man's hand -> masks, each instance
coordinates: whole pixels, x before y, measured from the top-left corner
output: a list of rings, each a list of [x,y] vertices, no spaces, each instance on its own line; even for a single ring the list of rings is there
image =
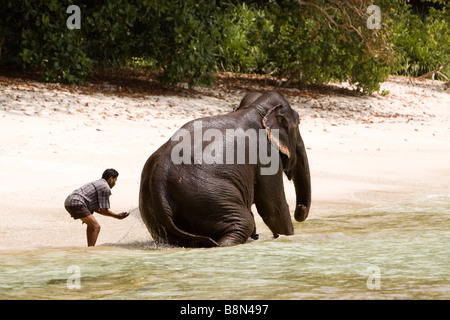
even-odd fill
[[[128,212],[123,212],[116,215],[117,220],[118,219],[120,219],[120,220],[125,218],[129,216],[130,213]]]
[[[129,216],[129,212],[124,212],[117,214],[108,209],[96,209],[95,211],[100,214],[107,216],[113,217],[120,220],[125,218]]]

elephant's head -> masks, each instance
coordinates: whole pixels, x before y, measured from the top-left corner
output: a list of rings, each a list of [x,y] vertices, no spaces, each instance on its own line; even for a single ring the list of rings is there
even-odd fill
[[[254,102],[260,97],[264,94],[263,93],[257,92],[250,92],[245,95],[240,102],[239,106],[232,111],[234,111],[245,108],[249,106]]]
[[[311,187],[309,166],[306,151],[299,129],[299,115],[292,109],[287,101],[277,92],[272,91],[263,94],[258,92],[248,93],[241,101],[240,106],[235,110],[251,108],[256,108],[263,117],[262,124],[266,130],[269,141],[278,148],[282,161],[283,169],[289,180],[293,180],[296,192],[296,206],[294,216],[297,221],[303,221],[307,218],[311,204]],[[274,129],[278,129],[278,140],[271,134]]]

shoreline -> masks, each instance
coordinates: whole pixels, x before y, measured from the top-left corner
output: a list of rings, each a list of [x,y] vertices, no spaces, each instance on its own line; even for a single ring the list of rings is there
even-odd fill
[[[79,91],[75,88],[0,77],[0,133],[3,138],[0,142],[0,250],[32,249],[38,247],[85,246],[85,227],[71,219],[63,205],[65,197],[74,189],[86,182],[97,179],[105,168],[112,167],[119,171],[119,179],[111,197],[111,209],[116,212],[134,210],[138,205],[139,180],[142,168],[147,158],[183,124],[192,119],[229,112],[237,105],[245,93],[245,89],[217,87],[196,89],[196,95],[141,95]],[[450,111],[450,92],[442,82],[428,80],[411,83],[406,78],[392,77],[380,86],[388,95],[366,96],[308,92],[292,89],[283,89],[283,94],[301,118],[300,130],[308,152],[312,181],[312,206],[309,218],[329,216],[335,212],[414,200],[434,194],[450,194]],[[150,235],[134,216],[121,221],[97,215],[102,228],[97,245],[117,242],[132,229],[134,239],[149,239]],[[292,184],[284,186],[291,211],[295,202],[295,194]],[[338,88],[348,88],[348,84],[331,84]]]

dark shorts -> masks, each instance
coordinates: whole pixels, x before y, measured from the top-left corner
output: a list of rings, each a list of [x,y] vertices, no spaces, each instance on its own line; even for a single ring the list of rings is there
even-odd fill
[[[92,214],[91,213],[87,208],[86,206],[65,206],[66,209],[74,219],[78,219],[87,217]]]

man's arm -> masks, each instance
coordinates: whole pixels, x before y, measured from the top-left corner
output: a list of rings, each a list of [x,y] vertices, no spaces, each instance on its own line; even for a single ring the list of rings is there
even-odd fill
[[[95,213],[96,212],[103,215],[112,217],[118,219],[122,219],[126,218],[129,214],[129,212],[124,212],[117,214],[108,209],[104,208],[100,209],[95,209]]]

